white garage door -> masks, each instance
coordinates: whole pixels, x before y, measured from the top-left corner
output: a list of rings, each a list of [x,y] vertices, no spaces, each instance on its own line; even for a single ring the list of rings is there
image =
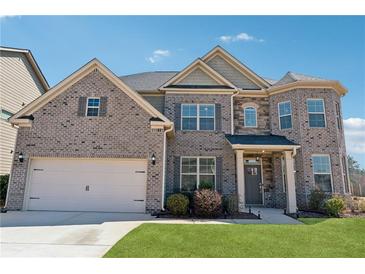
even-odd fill
[[[31,210],[85,211],[118,212],[145,212],[147,160],[105,160],[57,159],[32,159],[30,167],[30,173],[26,201],[26,209]]]

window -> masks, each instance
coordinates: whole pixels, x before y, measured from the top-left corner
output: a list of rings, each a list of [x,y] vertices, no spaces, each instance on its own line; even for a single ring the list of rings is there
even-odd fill
[[[14,114],[10,112],[3,109],[1,111],[1,119],[7,120]]]
[[[330,163],[330,159],[329,155],[314,155],[312,156],[313,168],[314,178],[316,187],[325,192],[331,192],[332,190],[332,182],[331,184],[332,179]]]
[[[257,119],[256,108],[252,107],[248,107],[244,108],[244,126],[247,127],[257,127]]]
[[[182,104],[182,130],[215,130],[215,104]]]
[[[216,174],[215,165],[215,157],[181,157],[181,191],[193,191],[199,188],[199,184],[203,182],[206,183],[210,183],[215,187],[215,172]]]
[[[288,129],[292,128],[292,116],[291,105],[290,101],[286,101],[288,102],[282,102],[278,104],[279,114],[279,119],[280,129]]]
[[[345,156],[342,156],[342,164],[343,172],[344,186],[345,192],[348,193],[350,192],[349,189],[348,179],[347,174],[347,161]]]
[[[99,115],[100,103],[100,98],[88,98],[87,101],[87,107],[86,116],[97,116]]]
[[[308,99],[307,102],[307,109],[309,117],[309,127],[320,128],[322,128],[326,126],[325,120],[325,116],[324,103],[323,99]]]
[[[340,106],[338,102],[335,103],[336,113],[337,125],[338,129],[342,129],[342,119],[340,110]]]
[[[287,187],[287,182],[286,169],[286,165],[285,158],[283,157],[281,157],[281,165],[282,179],[283,187],[283,191],[285,194]]]

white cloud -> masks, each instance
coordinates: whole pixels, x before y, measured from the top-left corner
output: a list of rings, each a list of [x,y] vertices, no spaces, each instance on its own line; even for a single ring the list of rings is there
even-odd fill
[[[264,42],[264,39],[258,38],[255,37],[246,33],[243,32],[236,35],[223,35],[219,37],[219,40],[222,42],[226,43],[242,41],[247,41],[245,42],[251,41],[260,42]]]
[[[156,62],[161,60],[162,58],[170,56],[170,51],[168,50],[158,49],[153,52],[152,56],[148,57],[147,60],[148,61],[153,64],[153,63],[157,63]]]
[[[343,121],[346,140],[346,145],[347,151],[350,155],[352,153],[359,154],[365,154],[365,119],[359,118],[348,118]]]

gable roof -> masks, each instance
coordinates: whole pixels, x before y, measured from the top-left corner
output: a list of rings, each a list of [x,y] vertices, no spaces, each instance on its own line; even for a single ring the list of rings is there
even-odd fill
[[[128,75],[118,77],[122,80],[122,81],[133,89],[137,91],[151,91],[155,92],[166,82],[173,77],[179,72],[176,71],[156,71],[152,72],[146,72]]]
[[[183,80],[185,78],[191,73],[198,69],[202,71],[208,76],[214,80],[218,83],[218,88],[227,87],[231,89],[237,89],[233,84],[213,69],[210,67],[199,58],[193,62],[181,71],[174,76],[160,87],[160,90],[165,90],[171,88],[179,88],[178,86],[179,82]]]
[[[228,52],[225,49],[218,45],[201,58],[205,62],[207,62],[212,59],[216,56],[218,55],[228,62],[231,65],[254,83],[260,87],[263,88],[267,88],[271,85],[266,80],[258,75],[237,59]]]
[[[172,126],[172,122],[157,110],[148,102],[140,95],[129,87],[103,64],[98,60],[94,58],[86,64],[66,78],[52,88],[46,93],[35,100],[22,109],[17,113],[10,118],[9,121],[14,124],[20,121],[24,116],[28,116],[39,109],[46,104],[51,100],[66,90],[75,83],[94,70],[97,69],[109,80],[120,89],[124,92],[138,104],[148,113],[153,117],[156,117],[160,119],[168,126]]]
[[[300,81],[332,81],[330,80],[321,78],[314,76],[307,75],[299,73],[297,73],[289,71],[278,81],[273,85],[276,86],[290,83]]]
[[[46,93],[48,91],[49,87],[49,85],[39,66],[36,61],[32,53],[29,49],[25,49],[15,48],[10,47],[0,46],[0,51],[16,52],[24,54],[31,65],[42,85]]]

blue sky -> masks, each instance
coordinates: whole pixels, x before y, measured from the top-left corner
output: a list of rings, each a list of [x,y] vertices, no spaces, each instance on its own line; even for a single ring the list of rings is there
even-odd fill
[[[1,29],[1,45],[6,46],[31,49],[51,86],[57,83],[91,59],[97,57],[115,73],[121,75],[154,70],[180,70],[218,44],[222,46],[261,76],[278,79],[290,70],[296,72],[338,80],[350,90],[343,100],[343,115],[345,120],[348,150],[365,168],[365,17],[333,16],[328,17],[298,16],[187,16],[183,17],[173,16],[88,16],[84,17],[54,16],[0,17]]]

